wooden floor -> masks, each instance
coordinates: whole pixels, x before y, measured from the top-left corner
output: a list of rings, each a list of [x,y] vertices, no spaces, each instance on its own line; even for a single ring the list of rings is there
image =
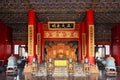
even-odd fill
[[[98,74],[91,74],[86,77],[35,77],[30,74],[32,73],[27,73],[25,74],[23,73],[21,68],[19,69],[18,70],[18,75],[14,76],[7,76],[5,73],[5,72],[0,73],[0,80],[120,80],[120,71],[119,67],[117,70],[118,70],[117,76],[115,77],[109,77],[105,76],[105,71],[104,70],[100,70],[100,73]]]

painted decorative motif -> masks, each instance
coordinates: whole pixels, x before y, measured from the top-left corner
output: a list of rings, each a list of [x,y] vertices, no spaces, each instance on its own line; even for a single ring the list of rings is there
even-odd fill
[[[89,54],[90,56],[94,56],[94,25],[89,25]]]
[[[34,45],[34,26],[32,25],[28,25],[28,56],[33,56],[34,54],[34,47],[33,49]]]
[[[44,31],[44,38],[79,38],[79,32],[77,31]]]

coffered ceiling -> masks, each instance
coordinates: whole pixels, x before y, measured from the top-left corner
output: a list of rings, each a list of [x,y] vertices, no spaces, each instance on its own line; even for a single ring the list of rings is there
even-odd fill
[[[17,30],[14,28],[17,27],[21,27],[25,29],[27,29],[27,14],[29,9],[32,9],[36,11],[36,14],[37,22],[42,22],[47,23],[49,21],[72,21],[81,22],[85,21],[85,14],[86,10],[91,9],[93,9],[95,12],[95,25],[96,29],[94,30],[100,30],[97,28],[102,26],[102,27],[107,30],[108,29],[110,30],[114,25],[120,22],[120,0],[0,0],[0,21],[2,21],[8,24],[8,26],[9,26],[14,29],[13,31]]]
[[[10,24],[15,23],[27,23],[27,13],[29,9],[34,9],[36,11],[37,15],[37,21],[45,22],[52,21],[73,21],[80,22],[85,20],[85,14],[86,10],[91,9],[93,9],[95,12],[95,23],[101,23],[99,24],[110,23],[119,23],[120,21],[120,0],[0,0],[0,20]]]

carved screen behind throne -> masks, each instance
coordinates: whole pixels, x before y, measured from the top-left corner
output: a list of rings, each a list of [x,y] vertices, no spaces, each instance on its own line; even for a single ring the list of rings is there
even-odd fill
[[[62,42],[49,46],[46,47],[47,54],[46,58],[48,62],[49,57],[50,58],[54,59],[52,60],[59,59],[67,59],[72,58],[73,61],[77,60],[76,59],[76,54],[75,54],[77,46],[75,44],[74,46],[70,44],[66,44]]]

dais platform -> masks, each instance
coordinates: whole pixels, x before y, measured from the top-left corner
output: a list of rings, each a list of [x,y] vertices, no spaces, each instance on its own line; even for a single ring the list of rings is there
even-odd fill
[[[57,77],[64,77],[75,76],[78,77],[76,76],[81,77],[86,77],[86,76],[91,74],[92,73],[97,73],[98,75],[99,71],[96,65],[92,66],[94,65],[90,66],[89,65],[89,70],[87,72],[84,70],[84,66],[85,65],[76,63],[75,65],[74,63],[73,73],[71,73],[69,74],[68,70],[68,66],[65,66],[65,64],[61,66],[58,66],[58,64],[55,66],[54,67],[53,71],[50,76]],[[46,63],[44,63],[40,65],[38,70],[35,74],[35,76],[41,77],[42,76],[48,76],[48,73],[47,68],[48,70]]]

